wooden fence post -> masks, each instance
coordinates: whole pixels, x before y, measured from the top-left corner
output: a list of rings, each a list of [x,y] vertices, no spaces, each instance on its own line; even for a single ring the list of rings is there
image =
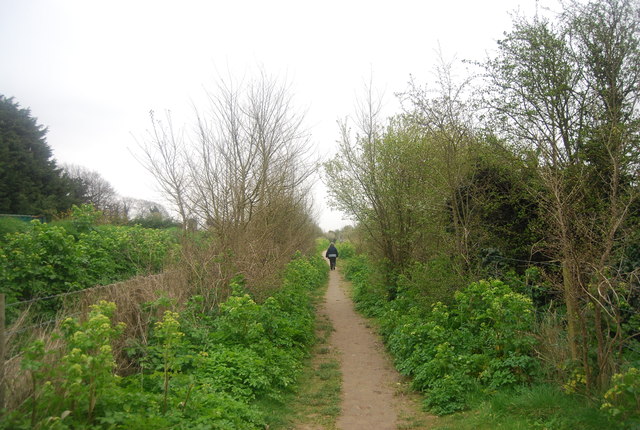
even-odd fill
[[[0,293],[0,410],[5,407],[5,386],[6,388],[5,379],[5,294]]]

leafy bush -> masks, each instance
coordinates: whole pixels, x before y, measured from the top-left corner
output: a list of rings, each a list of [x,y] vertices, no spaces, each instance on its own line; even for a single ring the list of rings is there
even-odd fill
[[[348,259],[344,263],[344,274],[346,279],[352,282],[353,286],[353,293],[356,309],[365,315],[370,317],[381,316],[385,311],[385,307],[387,303],[388,292],[384,285],[380,280],[374,279],[375,272],[372,268],[372,264],[366,256],[362,255],[357,255]]]
[[[75,239],[62,228],[41,223],[33,220],[28,231],[8,235],[6,243],[0,249],[0,256],[2,271],[0,275],[0,291],[6,294],[8,303],[18,300],[25,300],[40,296],[44,296],[81,289],[87,274],[86,268],[89,262],[83,252],[82,248],[77,246]]]
[[[342,242],[338,244],[336,244],[341,259],[347,259],[351,258],[356,255],[356,251],[354,246],[352,243],[348,242]]]
[[[427,404],[436,413],[446,413],[464,408],[465,402],[465,390],[459,387],[467,387],[476,382],[490,390],[530,381],[537,369],[537,362],[531,355],[535,341],[528,333],[532,324],[533,312],[530,300],[514,292],[504,282],[495,281],[480,281],[455,294],[454,303],[451,307],[438,303],[433,306],[430,312],[422,316],[411,314],[399,319],[399,324],[389,337],[390,350],[395,354],[399,369],[404,373],[414,377],[413,386],[428,394]]]
[[[460,272],[456,270],[450,258],[446,256],[440,256],[423,263],[416,262],[412,265],[402,274],[398,277],[398,291],[403,291],[405,296],[409,294],[420,303],[428,306],[438,301],[446,303],[450,302],[455,291],[462,285],[466,284],[466,280],[459,275]]]
[[[637,428],[636,426],[640,425],[640,370],[632,367],[625,372],[614,375],[612,379],[612,387],[604,394],[604,402],[601,407],[607,414],[617,422],[620,422],[629,428]]]
[[[47,428],[97,428],[254,429],[265,428],[265,420],[255,405],[258,399],[280,400],[283,392],[294,383],[313,339],[314,315],[310,293],[326,279],[329,269],[321,257],[305,258],[299,254],[287,267],[282,288],[260,305],[239,289],[222,305],[216,314],[198,314],[198,296],[180,313],[167,311],[161,320],[152,326],[143,361],[144,372],[122,378],[115,376],[110,342],[120,333],[121,327],[110,322],[114,304],[102,303],[96,307],[85,324],[69,318],[64,324],[60,360],[47,360],[43,342],[35,342],[24,354],[23,367],[31,376],[36,387],[31,404],[35,412],[33,421],[25,410],[13,412],[0,423],[0,429],[27,429],[36,426]]]
[[[28,222],[22,220],[14,217],[0,216],[0,243],[4,242],[4,237],[8,234],[12,233],[21,232],[27,230],[29,226]]]
[[[433,294],[424,294],[423,276],[447,272],[441,260],[411,268],[408,275],[400,275],[396,299],[388,300],[387,290],[382,281],[374,276],[371,264],[364,256],[356,256],[348,260],[345,272],[348,279],[352,281],[356,307],[367,315],[377,317],[382,335],[400,372],[413,378],[413,387],[428,394],[424,404],[436,414],[447,414],[466,408],[475,391],[493,392],[499,388],[516,386],[530,381],[538,372],[538,363],[532,356],[535,341],[530,333],[533,321],[533,307],[530,299],[513,291],[510,286],[498,280],[479,281],[454,294],[448,305],[438,302],[431,305]]]
[[[32,384],[32,394],[28,404],[30,411],[29,423],[31,427],[49,426],[53,423],[61,424],[62,420],[77,422],[92,422],[99,399],[108,391],[115,389],[116,379],[113,373],[115,364],[110,343],[124,330],[122,324],[112,324],[111,319],[115,309],[115,304],[102,301],[98,305],[93,305],[86,321],[80,322],[74,318],[68,318],[62,322],[59,338],[62,346],[59,350],[45,351],[44,342],[38,339],[27,347],[21,363],[22,369],[30,373]],[[9,421],[19,421],[19,415],[15,414]]]
[[[7,303],[80,290],[97,285],[107,284],[130,278],[138,274],[159,272],[176,245],[174,236],[164,231],[145,229],[140,227],[92,226],[93,215],[82,212],[74,229],[76,235],[70,233],[61,225],[45,224],[36,220],[31,222],[25,231],[8,234],[0,245],[0,292],[7,294]],[[59,300],[51,300],[37,303],[38,311],[56,311],[60,304]]]

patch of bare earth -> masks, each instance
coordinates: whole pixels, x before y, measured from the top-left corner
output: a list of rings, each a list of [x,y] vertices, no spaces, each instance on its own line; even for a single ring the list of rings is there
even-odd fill
[[[325,304],[325,309],[334,329],[329,341],[330,347],[338,352],[340,367],[342,374],[342,402],[341,411],[336,423],[336,428],[344,430],[360,430],[429,429],[429,423],[436,419],[420,411],[419,398],[408,389],[408,385],[395,370],[383,344],[367,320],[355,312],[352,301],[346,290],[349,284],[341,278],[338,271],[331,271]]]

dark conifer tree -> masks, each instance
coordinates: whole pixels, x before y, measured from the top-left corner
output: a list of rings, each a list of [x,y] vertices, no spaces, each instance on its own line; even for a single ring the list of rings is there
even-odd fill
[[[11,214],[48,214],[67,209],[73,204],[81,202],[77,196],[81,193],[80,184],[76,183],[64,175],[52,157],[52,151],[46,141],[47,128],[39,124],[28,109],[23,108],[11,98],[0,95],[0,213]]]

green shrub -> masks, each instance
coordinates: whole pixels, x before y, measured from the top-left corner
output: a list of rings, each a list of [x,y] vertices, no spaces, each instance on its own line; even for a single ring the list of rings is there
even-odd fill
[[[385,306],[387,305],[388,291],[381,279],[375,278],[375,272],[372,268],[372,264],[366,256],[362,255],[357,255],[346,260],[344,264],[344,274],[346,279],[353,283],[353,296],[355,303],[356,309],[365,315],[371,317],[381,316],[385,311]]]
[[[27,300],[34,297],[51,295],[80,289],[84,287],[83,281],[86,277],[86,269],[88,262],[81,248],[77,246],[74,238],[61,227],[53,226],[35,221],[31,221],[29,230],[23,232],[10,234],[0,252],[3,269],[0,273],[0,291],[6,294],[8,303],[19,300]],[[55,309],[55,303],[47,302],[42,304],[42,309]]]
[[[455,373],[453,374],[447,374],[443,377],[434,381],[431,385],[424,403],[427,408],[437,415],[446,415],[466,409],[468,405],[468,401],[475,389],[473,378],[462,373]]]
[[[458,410],[466,403],[465,390],[459,390],[452,381],[474,381],[489,390],[516,385],[530,381],[537,370],[537,361],[531,356],[535,342],[533,337],[527,334],[533,320],[533,309],[529,299],[512,291],[509,287],[499,280],[478,282],[455,294],[454,303],[451,307],[438,303],[424,317],[416,318],[410,314],[390,337],[389,343],[401,371],[414,377],[413,387],[427,393],[427,405],[436,413],[452,411],[453,405]],[[408,329],[411,335],[407,336]]]
[[[35,411],[33,423],[27,410],[20,410],[9,414],[0,424],[3,429],[54,428],[121,428],[136,429],[159,428],[186,429],[264,429],[266,422],[257,405],[259,400],[282,401],[282,394],[293,385],[314,337],[314,310],[311,303],[311,291],[322,283],[328,275],[328,267],[320,256],[308,259],[298,255],[287,267],[282,288],[262,304],[258,304],[237,288],[216,314],[201,314],[200,298],[194,297],[181,313],[166,311],[162,320],[152,326],[142,361],[143,372],[120,378],[113,373],[114,364],[110,344],[121,328],[108,322],[114,309],[112,304],[101,304],[85,324],[71,319],[64,323],[63,352],[61,360],[46,360],[43,342],[38,342],[24,352],[23,367],[32,375],[37,387],[32,403]],[[56,383],[47,385],[50,375],[55,375]],[[78,404],[68,404],[75,398]]]
[[[16,233],[26,231],[29,227],[29,223],[20,219],[14,217],[0,216],[0,243],[4,242],[4,239],[7,234]]]
[[[410,295],[413,300],[428,306],[439,301],[445,303],[451,302],[454,292],[467,283],[467,280],[461,277],[455,268],[450,258],[446,256],[441,256],[432,259],[425,263],[421,263],[417,262],[412,265],[402,274],[398,278],[398,293],[403,292],[405,296]]]
[[[177,246],[174,238],[169,232],[131,227],[101,226],[89,228],[86,220],[78,225],[76,236],[68,232],[63,226],[32,221],[26,230],[6,235],[4,242],[0,242],[0,292],[7,294],[7,303],[81,290],[90,287],[107,284],[127,279],[135,275],[158,272]],[[61,300],[47,300],[35,304],[37,311],[53,313],[61,306]]]
[[[356,254],[355,246],[352,243],[348,242],[341,242],[336,244],[336,248],[338,249],[340,259],[348,259],[354,257]]]
[[[32,383],[32,393],[28,403],[30,411],[29,422],[33,428],[55,422],[61,423],[64,417],[76,424],[92,422],[101,397],[116,386],[116,378],[113,373],[115,366],[115,361],[112,353],[111,342],[122,333],[123,324],[112,324],[111,319],[115,310],[115,304],[102,301],[98,304],[93,305],[86,321],[80,322],[74,318],[68,318],[63,321],[59,337],[62,345],[59,350],[46,352],[42,340],[36,340],[27,347],[21,363],[22,369],[29,373]]]
[[[630,428],[637,428],[640,424],[640,370],[633,367],[624,372],[614,375],[612,379],[612,387],[604,394],[604,401],[601,407],[614,421],[619,422]]]
[[[530,333],[533,321],[533,307],[530,299],[513,291],[507,284],[497,280],[476,282],[454,294],[448,305],[438,302],[430,306],[433,295],[424,293],[425,289],[420,280],[429,273],[444,273],[447,266],[442,262],[415,266],[409,270],[410,275],[400,276],[396,298],[390,301],[383,283],[375,278],[370,264],[364,256],[350,258],[345,271],[347,276],[352,282],[356,306],[367,315],[377,317],[382,335],[400,372],[413,378],[412,387],[427,394],[425,405],[437,414],[446,414],[464,409],[477,390],[492,392],[503,387],[510,387],[529,382],[538,372],[538,363],[532,355],[535,341]],[[452,282],[447,288],[454,289]]]

